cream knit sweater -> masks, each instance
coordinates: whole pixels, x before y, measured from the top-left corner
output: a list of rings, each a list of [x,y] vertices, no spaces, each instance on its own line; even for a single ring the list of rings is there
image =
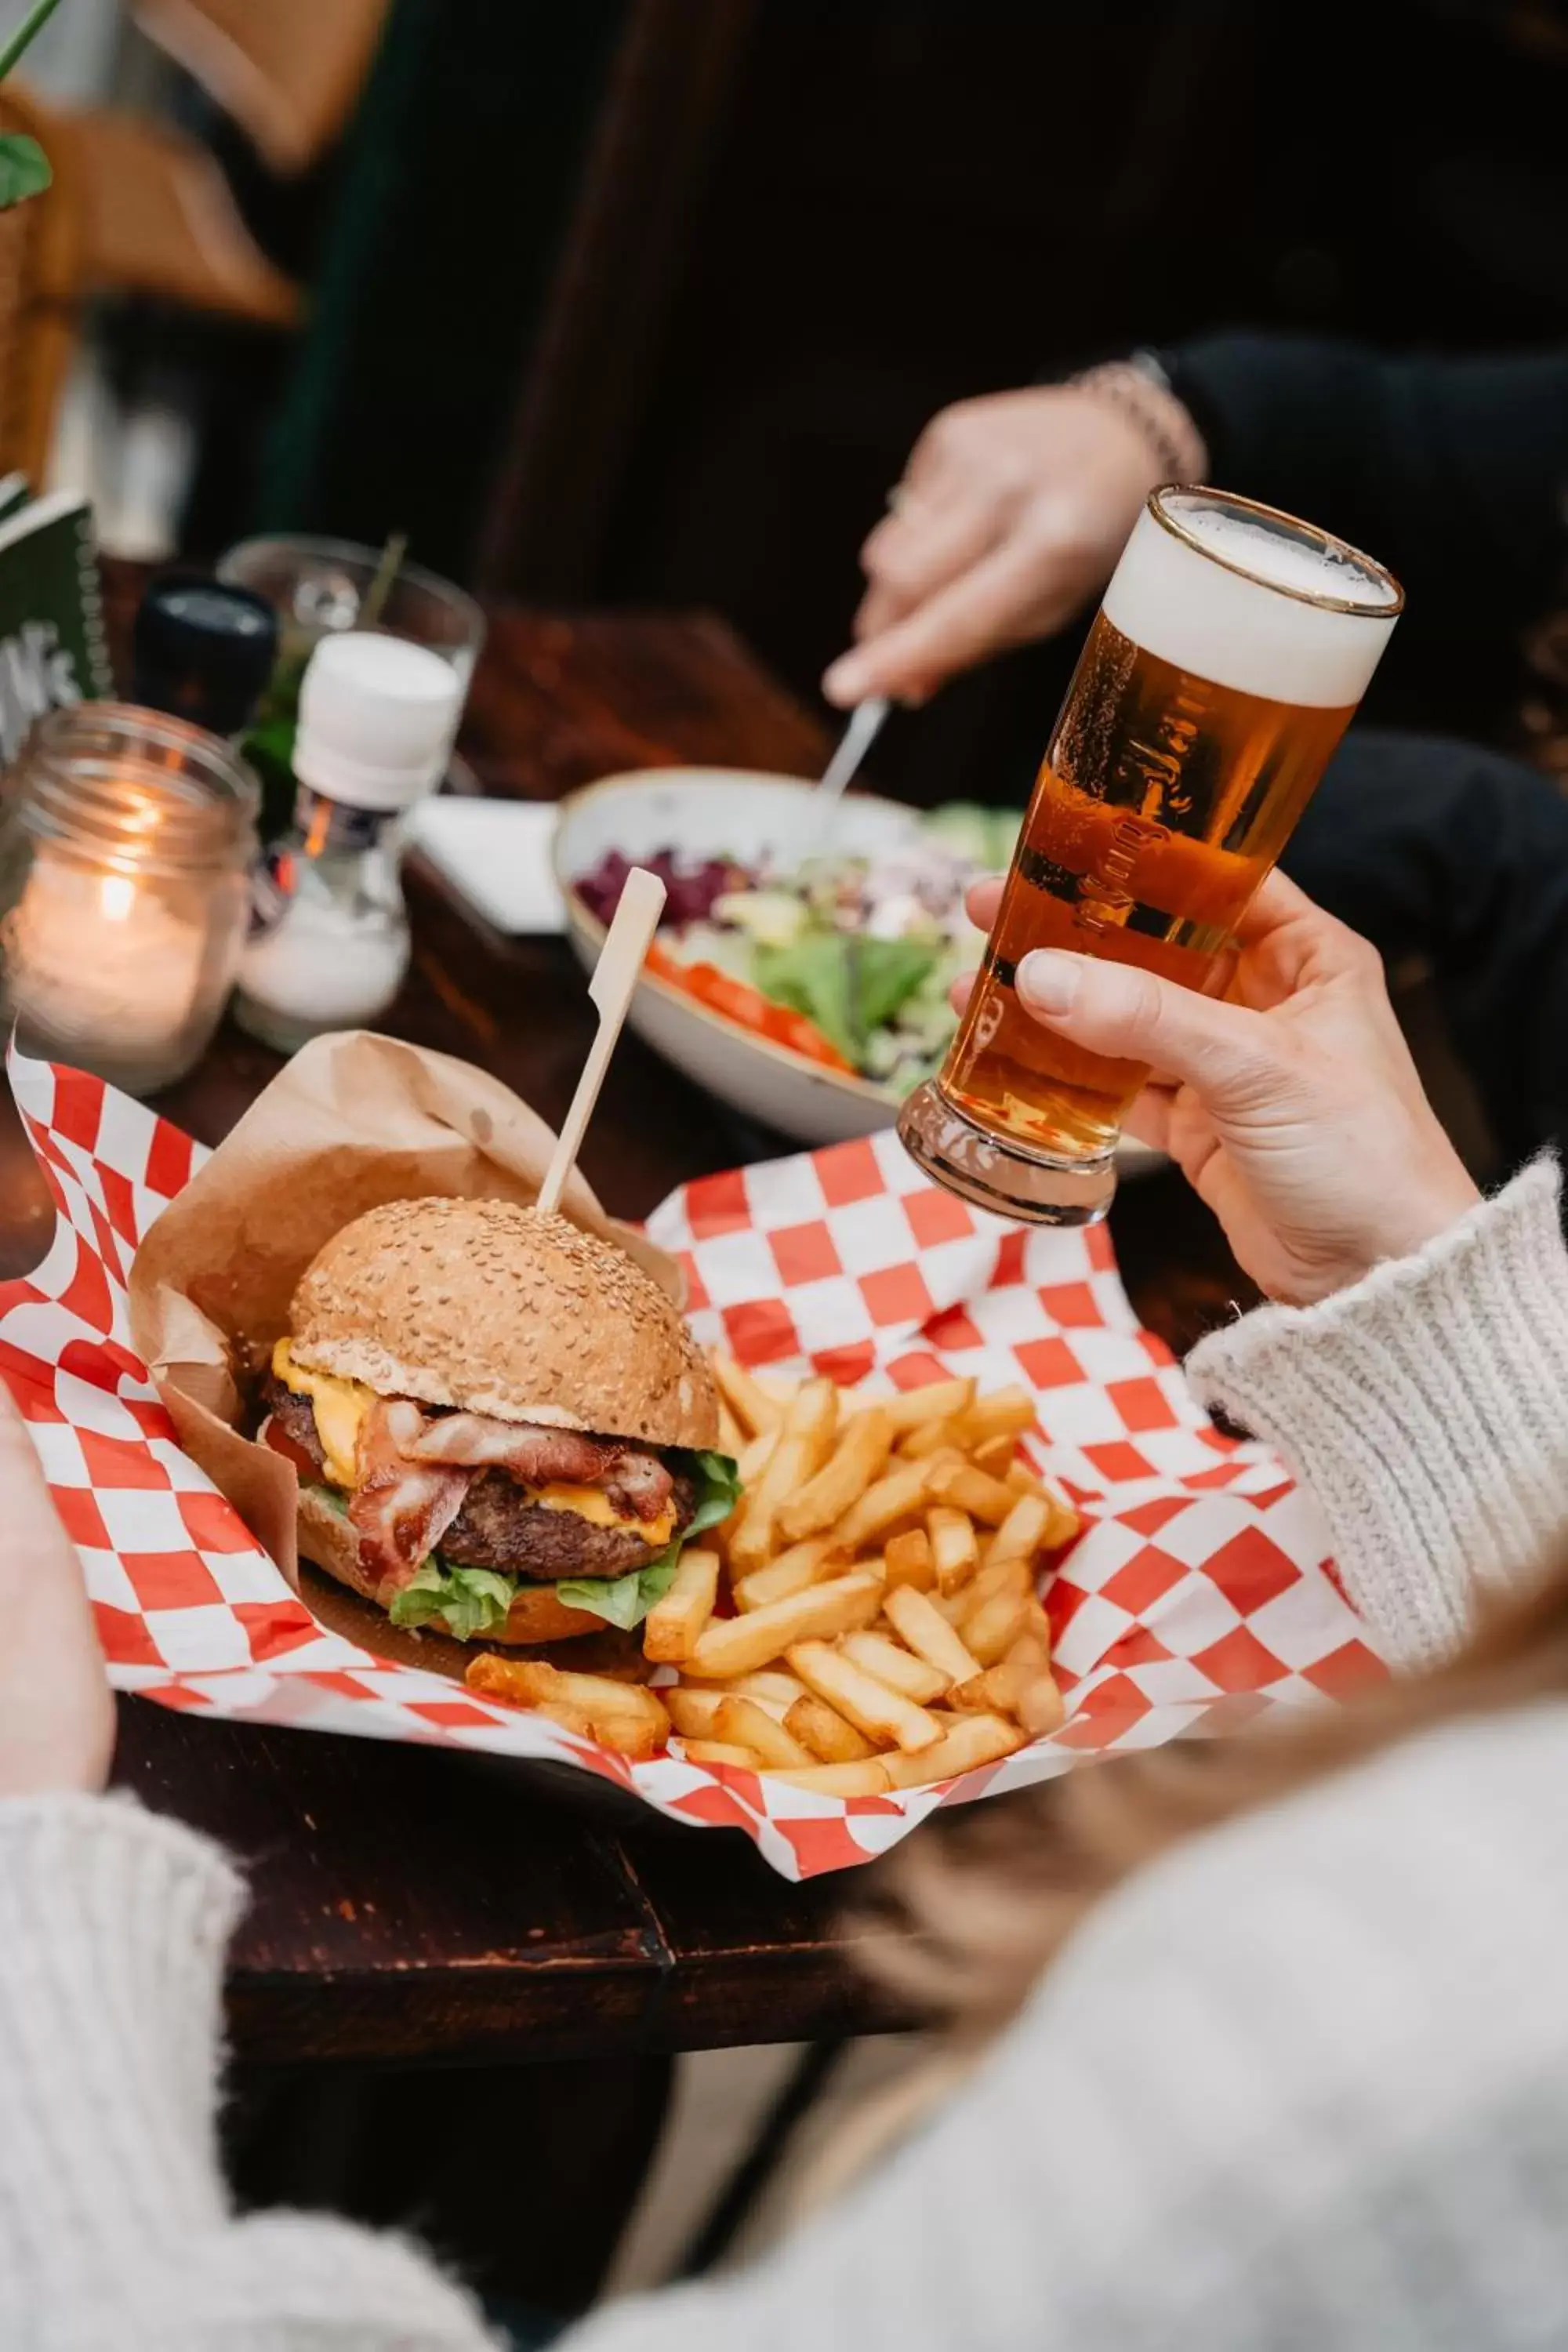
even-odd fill
[[[605,2312],[569,2338],[579,2352],[1489,2352],[1568,2345],[1568,1699],[1499,1720],[1458,1723],[1171,1854],[1099,1909],[952,2106],[876,2177],[751,2273]],[[220,1964],[241,1894],[230,1864],[201,1839],[123,1801],[61,1797],[0,1803],[0,2345],[6,2351],[216,2352],[474,2352],[488,2341],[471,2303],[414,2248],[314,2216],[234,2217],[215,2163]],[[1283,1447],[1320,1491],[1350,1590],[1391,1657],[1440,1657],[1463,1632],[1475,1578],[1501,1582],[1568,1521],[1568,1260],[1557,1234],[1555,1171],[1540,1164],[1427,1251],[1311,1311],[1262,1310],[1197,1349],[1190,1370],[1204,1391]]]

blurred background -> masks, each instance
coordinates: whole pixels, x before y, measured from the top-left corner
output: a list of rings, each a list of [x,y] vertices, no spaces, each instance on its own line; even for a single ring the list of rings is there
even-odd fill
[[[71,0],[30,57],[19,102],[37,110],[58,174],[32,300],[47,310],[50,358],[25,426],[53,482],[90,490],[111,552],[210,554],[253,530],[327,530],[374,542],[405,529],[413,557],[471,586],[553,606],[635,605],[717,610],[803,695],[846,641],[858,591],[857,551],[921,425],[945,402],[1209,327],[1240,324],[1365,337],[1384,349],[1482,350],[1552,341],[1568,315],[1568,183],[1557,157],[1568,73],[1568,16],[1546,0]],[[1017,799],[1031,775],[1074,647],[1066,641],[996,662],[890,726],[875,764],[882,785],[912,799]],[[1395,654],[1368,713],[1514,741],[1528,677],[1402,667]]]

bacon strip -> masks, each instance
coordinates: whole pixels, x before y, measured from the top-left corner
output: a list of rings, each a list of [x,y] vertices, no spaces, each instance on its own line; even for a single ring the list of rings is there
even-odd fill
[[[503,1470],[528,1486],[562,1482],[599,1486],[640,1518],[658,1518],[668,1506],[674,1486],[670,1472],[651,1450],[579,1432],[508,1423],[472,1412],[458,1412],[434,1417],[406,1448],[414,1462]]]
[[[361,1430],[359,1461],[364,1475],[349,1500],[349,1516],[357,1532],[360,1564],[395,1592],[405,1586],[462,1508],[474,1470],[427,1465],[411,1457],[424,1427],[424,1414],[412,1400],[377,1400],[367,1414]]]

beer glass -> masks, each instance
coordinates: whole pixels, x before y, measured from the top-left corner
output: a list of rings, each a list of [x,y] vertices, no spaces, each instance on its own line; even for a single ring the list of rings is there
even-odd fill
[[[1028,1018],[1014,992],[1017,963],[1031,949],[1051,947],[1132,963],[1208,994],[1223,994],[1234,966],[1236,923],[1285,845],[1372,676],[1403,604],[1403,592],[1388,572],[1333,536],[1262,505],[1203,488],[1166,488],[1152,494],[1129,539],[1074,674],[1038,778],[972,997],[941,1073],[909,1097],[899,1124],[905,1147],[935,1181],[981,1205],[1031,1223],[1077,1224],[1103,1217],[1112,1195],[1120,1120],[1149,1074],[1142,1065],[1075,1047]]]

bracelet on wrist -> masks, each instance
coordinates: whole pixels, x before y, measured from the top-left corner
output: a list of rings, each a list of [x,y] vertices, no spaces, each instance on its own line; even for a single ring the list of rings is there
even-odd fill
[[[1169,481],[1186,482],[1201,479],[1205,469],[1206,453],[1202,436],[1186,408],[1171,388],[1159,362],[1150,353],[1141,352],[1127,359],[1106,361],[1066,378],[1067,386],[1089,394],[1122,415],[1140,433]]]

